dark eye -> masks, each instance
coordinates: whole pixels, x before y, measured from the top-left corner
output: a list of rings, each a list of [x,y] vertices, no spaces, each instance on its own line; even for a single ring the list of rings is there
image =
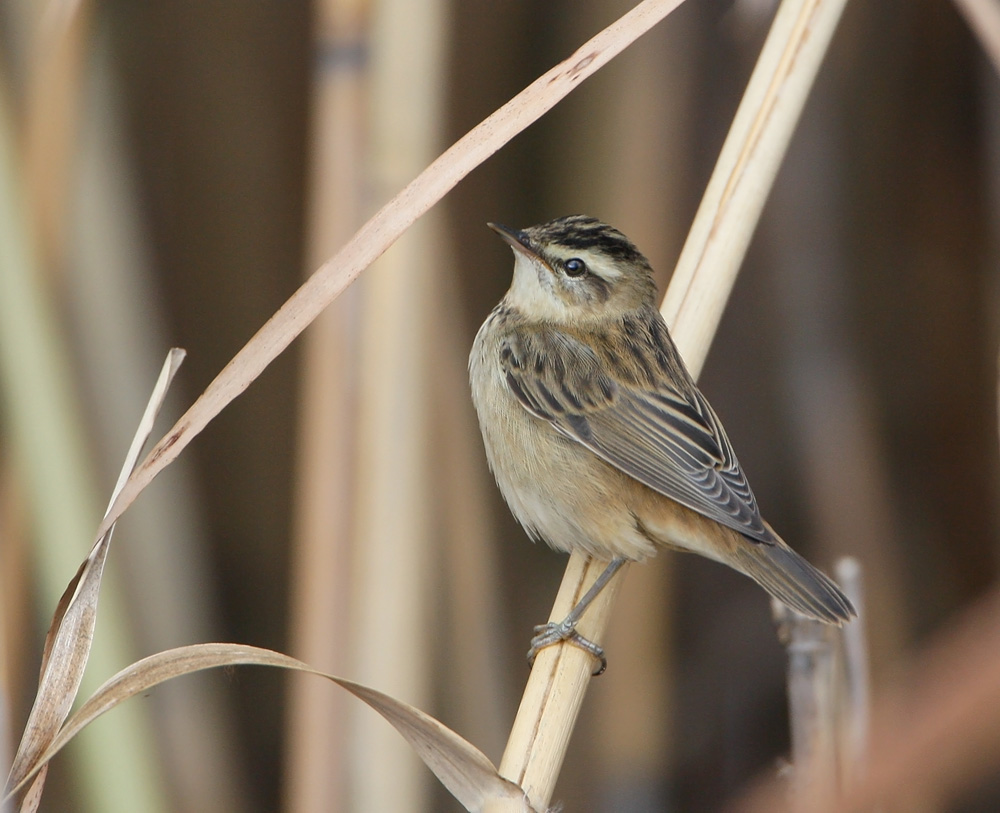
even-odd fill
[[[567,275],[571,277],[579,277],[586,273],[587,270],[586,265],[580,258],[572,258],[564,262],[564,269]]]

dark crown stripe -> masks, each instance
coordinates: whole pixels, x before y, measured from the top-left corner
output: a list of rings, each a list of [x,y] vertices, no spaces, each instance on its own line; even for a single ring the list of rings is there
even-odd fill
[[[546,241],[554,242],[569,249],[588,250],[596,250],[612,258],[624,261],[636,261],[643,260],[643,256],[629,239],[616,229],[594,218],[577,215],[555,220],[539,228]]]

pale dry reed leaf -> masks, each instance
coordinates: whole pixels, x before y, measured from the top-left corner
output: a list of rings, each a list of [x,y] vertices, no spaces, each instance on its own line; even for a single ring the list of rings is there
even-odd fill
[[[495,767],[484,754],[456,733],[425,713],[387,695],[357,683],[331,678],[381,714],[407,741],[450,792],[470,811],[480,811],[487,799],[517,804],[517,810],[530,811],[522,790],[513,783],[501,777]]]
[[[20,813],[36,813],[40,805],[46,777],[48,770],[48,764],[46,763],[35,776],[24,795],[20,808]]]
[[[99,538],[60,598],[44,644],[38,690],[7,780],[7,789],[20,786],[26,777],[35,773],[39,765],[38,758],[58,732],[75,700],[90,652],[103,571],[114,527],[114,523]],[[142,448],[148,439],[169,385],[184,356],[184,351],[174,348],[168,355],[134,437],[109,505],[113,503],[137,462]],[[32,793],[41,794],[41,782],[32,786]]]
[[[300,287],[231,360],[137,469],[97,532],[101,536],[157,474],[173,461],[195,436],[234,399],[364,270],[380,256],[407,228],[447,194],[464,177],[560,101],[585,79],[595,73],[685,0],[644,0],[539,78],[457,141],[375,214],[334,257],[327,261]]]
[[[381,714],[409,743],[450,792],[470,811],[480,811],[487,799],[500,799],[508,803],[508,809],[530,812],[521,789],[500,777],[496,769],[482,752],[431,716],[372,688],[314,669],[304,662],[274,651],[241,644],[209,643],[182,647],[158,653],[128,666],[103,684],[65,724],[21,781],[27,782],[85,727],[103,714],[128,699],[149,690],[167,680],[211,668],[253,665],[283,668],[324,677],[350,692]]]
[[[142,449],[147,442],[158,414],[174,376],[185,358],[187,352],[180,348],[171,348],[162,368],[125,459],[106,511],[105,516],[110,511],[135,467]]]

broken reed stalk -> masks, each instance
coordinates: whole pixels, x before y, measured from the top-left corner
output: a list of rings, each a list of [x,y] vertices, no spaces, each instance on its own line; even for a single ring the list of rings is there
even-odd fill
[[[840,750],[840,777],[843,788],[855,785],[864,777],[868,755],[871,708],[870,663],[866,628],[867,614],[863,576],[860,564],[854,557],[843,557],[836,562],[835,573],[838,582],[858,613],[857,619],[841,630],[844,668],[841,716],[838,746]]]
[[[868,657],[864,626],[864,602],[860,565],[852,557],[844,557],[835,564],[838,580],[858,612],[858,619],[843,627],[832,627],[806,618],[772,599],[772,609],[779,637],[788,652],[788,690],[793,770],[790,799],[791,809],[810,812],[820,802],[834,805],[863,774],[869,727],[869,696]]]
[[[780,6],[704,196],[661,307],[675,341],[693,377],[698,376],[763,205],[846,0],[786,0]],[[544,649],[536,658],[500,767],[500,774],[524,788],[533,810],[547,809],[593,666],[592,658],[574,646],[562,644]],[[604,562],[591,561],[581,554],[572,554],[550,618],[561,620],[604,568]],[[613,602],[625,571],[624,567],[586,612],[577,629],[590,640],[602,641]]]
[[[838,732],[838,673],[842,665],[838,645],[839,630],[800,615],[772,598],[772,610],[779,637],[788,652],[787,676],[792,759],[791,805],[793,810],[808,811],[812,800],[834,798],[837,793],[839,739]]]
[[[839,813],[854,811],[947,809],[950,801],[966,797],[976,783],[993,781],[1000,758],[1000,588],[994,587],[943,625],[908,663],[897,668],[898,675],[882,690],[873,707],[870,742],[864,773],[839,799],[811,799],[810,813]],[[755,787],[726,808],[734,813],[778,813],[788,810],[786,784],[775,779]]]

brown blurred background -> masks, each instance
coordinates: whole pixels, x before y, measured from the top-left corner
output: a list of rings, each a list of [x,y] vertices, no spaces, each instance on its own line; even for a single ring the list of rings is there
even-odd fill
[[[577,211],[602,217],[632,236],[666,283],[771,19],[767,0],[691,0],[465,180],[242,395],[142,497],[118,529],[97,637],[116,637],[107,661],[93,660],[91,689],[127,662],[162,648],[212,639],[274,648],[420,704],[498,760],[528,670],[523,658],[532,625],[546,619],[565,559],[525,539],[489,479],[465,384],[465,358],[475,330],[509,284],[510,251],[483,226],[488,219],[520,227]],[[618,1],[477,2],[88,2],[44,4],[7,0],[0,7],[0,87],[7,154],[18,185],[3,191],[17,215],[0,238],[24,248],[23,263],[8,270],[31,278],[45,302],[79,467],[80,524],[55,550],[43,545],[51,479],[31,462],[49,429],[28,430],[10,361],[0,373],[0,672],[5,765],[31,702],[42,637],[58,595],[82,559],[162,356],[171,345],[188,349],[168,418],[177,416],[291,292],[373,212],[451,142],[630,6]],[[769,522],[825,570],[846,553],[864,565],[875,684],[995,580],[998,546],[997,385],[998,79],[955,7],[945,0],[849,3],[733,294],[700,384],[726,424]],[[611,667],[589,693],[556,794],[571,811],[715,810],[788,751],[784,663],[763,592],[738,575],[701,559],[668,554],[630,573],[607,646]],[[54,763],[43,810],[458,810],[381,719],[327,685],[248,669],[181,679],[99,722]],[[1000,786],[974,788],[942,810],[998,810]],[[118,715],[132,727],[129,740],[115,735]]]

